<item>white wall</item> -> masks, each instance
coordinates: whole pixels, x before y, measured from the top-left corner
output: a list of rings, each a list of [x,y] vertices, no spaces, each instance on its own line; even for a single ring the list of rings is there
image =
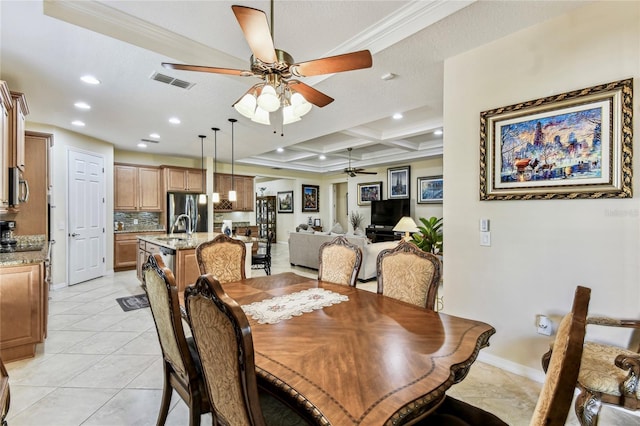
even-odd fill
[[[633,183],[636,193],[633,199],[509,201],[479,201],[479,116],[481,111],[631,77],[640,76],[640,2],[597,2],[578,9],[570,14],[530,28],[445,61],[444,112],[444,232],[445,236],[444,287],[444,312],[485,321],[498,330],[490,340],[491,346],[481,351],[481,358],[526,375],[542,377],[539,358],[547,351],[550,338],[536,334],[535,314],[562,314],[569,310],[576,285],[583,285],[592,288],[590,312],[634,318],[640,315],[640,210],[638,206],[639,172],[636,167]],[[479,218],[491,219],[491,247],[479,247]],[[628,340],[628,334],[589,328],[589,336],[598,340],[613,341],[617,336]],[[633,121],[636,140],[640,134],[637,115]],[[636,92],[633,104],[636,115],[640,97]]]
[[[105,241],[105,260],[107,273],[113,273],[113,227],[108,225],[112,222],[113,204],[113,146],[108,143],[53,126],[27,122],[26,126],[28,130],[53,134],[54,143],[49,162],[52,169],[52,184],[51,235],[56,242],[52,250],[53,286],[62,286],[68,284],[67,267],[67,242],[68,238],[67,223],[67,197],[68,175],[67,153],[70,148],[90,152],[103,157],[105,170],[105,222],[106,226]]]

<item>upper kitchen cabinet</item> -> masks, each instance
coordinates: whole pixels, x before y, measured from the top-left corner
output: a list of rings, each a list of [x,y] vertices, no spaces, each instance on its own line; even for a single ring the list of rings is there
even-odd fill
[[[220,195],[220,203],[214,204],[214,210],[219,212],[232,211],[254,211],[254,177],[250,176],[241,176],[237,175],[233,176],[228,174],[217,173],[215,177],[215,189]],[[228,201],[228,193],[234,186],[238,197],[235,202]]]
[[[11,94],[13,108],[10,110],[9,121],[9,167],[16,167],[24,172],[25,166],[25,128],[26,116],[29,112],[25,94],[16,92],[10,92]]]
[[[9,117],[10,111],[13,107],[10,92],[5,81],[0,81],[0,213],[6,213],[8,209],[8,171],[9,163],[8,159],[9,155]]]
[[[161,187],[161,172],[160,168],[149,166],[142,166],[127,164],[121,164],[115,163],[114,168],[114,211],[162,211],[163,207],[163,195]]]
[[[182,191],[198,193],[204,193],[203,182],[203,175],[201,169],[170,167],[163,166],[163,169],[166,191]]]

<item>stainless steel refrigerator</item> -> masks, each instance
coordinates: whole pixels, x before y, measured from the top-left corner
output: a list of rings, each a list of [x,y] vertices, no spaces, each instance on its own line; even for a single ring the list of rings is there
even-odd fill
[[[182,232],[186,232],[187,228],[187,220],[181,220],[176,224],[177,218],[182,214],[186,214],[191,220],[191,224],[193,232],[207,232],[207,210],[208,202],[203,204],[199,204],[199,194],[179,192],[167,192],[167,232],[171,232],[172,228],[174,233]]]

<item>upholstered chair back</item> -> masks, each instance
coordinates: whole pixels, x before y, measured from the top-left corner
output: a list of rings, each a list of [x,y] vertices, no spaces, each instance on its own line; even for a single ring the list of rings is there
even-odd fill
[[[187,288],[185,292],[186,309],[197,349],[200,354],[203,372],[210,397],[214,403],[214,411],[220,424],[239,426],[264,425],[264,420],[260,406],[255,369],[253,344],[249,322],[239,305],[225,293],[220,284],[212,275],[202,275],[195,285]]]
[[[322,244],[319,249],[319,271],[318,280],[341,284],[355,286],[356,281],[362,262],[362,252],[359,247],[349,242],[345,237],[339,236],[333,240]]]
[[[564,317],[559,325],[552,355],[549,364],[545,381],[530,423],[531,426],[556,425],[560,426],[565,424],[572,400],[574,391],[578,378],[586,329],[586,319],[590,297],[590,289],[578,286],[576,290],[572,310]]]
[[[192,339],[185,337],[177,290],[173,273],[170,269],[166,268],[159,254],[150,255],[143,268],[143,280],[151,312],[153,317],[163,356],[164,384],[161,406],[157,421],[157,425],[164,425],[170,406],[171,396],[174,388],[189,407],[189,425],[195,426],[200,424],[200,415],[211,411],[211,406],[201,374],[200,362]]]
[[[212,274],[219,282],[224,283],[242,280],[246,278],[245,269],[245,265],[246,247],[244,242],[239,240],[233,239],[223,234],[219,234],[212,240],[202,243],[196,247],[196,256],[201,274]]]
[[[440,276],[441,262],[435,255],[423,251],[415,245],[403,240],[395,248],[382,250],[377,256],[377,292],[386,296],[433,310],[435,305]]]
[[[1,359],[0,360],[0,425],[6,425],[5,421],[10,407],[10,397],[9,376],[7,371]]]

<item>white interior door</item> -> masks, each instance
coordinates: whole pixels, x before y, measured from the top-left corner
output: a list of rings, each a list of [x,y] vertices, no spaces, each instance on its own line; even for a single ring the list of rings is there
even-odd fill
[[[68,154],[69,173],[68,180],[68,255],[69,285],[75,284],[99,277],[105,274],[105,244],[104,159],[100,156],[92,154],[70,150]]]

